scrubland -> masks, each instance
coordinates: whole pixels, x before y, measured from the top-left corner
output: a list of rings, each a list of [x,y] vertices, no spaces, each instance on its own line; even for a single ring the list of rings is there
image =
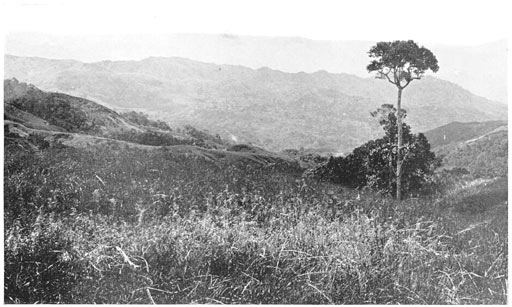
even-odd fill
[[[386,196],[367,190],[353,190],[301,177],[300,171],[286,164],[231,163],[202,156],[173,151],[172,146],[149,150],[108,146],[79,149],[47,145],[41,140],[38,148],[23,142],[6,139],[4,162],[4,303],[233,303],[256,304],[505,304],[507,300],[507,178],[475,181],[448,180],[430,194],[397,202]]]

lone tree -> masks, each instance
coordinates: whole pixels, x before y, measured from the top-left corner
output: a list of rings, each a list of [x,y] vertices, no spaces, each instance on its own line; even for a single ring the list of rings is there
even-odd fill
[[[402,145],[403,141],[402,128],[402,115],[401,101],[402,91],[415,79],[421,79],[426,71],[430,69],[434,73],[439,70],[437,59],[431,51],[423,47],[419,47],[413,40],[406,41],[379,42],[369,50],[369,57],[373,59],[367,67],[368,72],[377,72],[377,78],[384,79],[396,86],[398,90],[397,107],[397,121],[398,135],[397,139],[396,172],[397,183],[396,190],[397,199],[401,201],[402,155]]]
[[[355,188],[369,187],[382,193],[389,194],[396,194],[396,165],[397,121],[397,109],[392,104],[384,104],[374,112],[371,112],[372,117],[377,118],[385,133],[382,138],[371,140],[353,150],[350,154],[344,157],[330,157],[327,162],[313,171],[312,175],[318,178],[330,181],[334,183]],[[402,158],[402,171],[403,185],[401,186],[402,192],[415,193],[422,193],[428,191],[425,186],[431,179],[436,168],[440,166],[440,161],[430,149],[430,144],[423,134],[413,134],[409,125],[402,123],[403,143],[405,154]],[[407,111],[402,110],[404,118]]]

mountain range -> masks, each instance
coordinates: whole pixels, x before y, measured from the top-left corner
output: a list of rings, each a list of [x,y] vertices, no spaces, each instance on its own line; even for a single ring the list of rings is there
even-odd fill
[[[246,66],[255,69],[267,66],[280,71],[292,73],[304,72],[311,73],[322,70],[334,73],[347,73],[366,78],[370,76],[366,70],[369,60],[367,52],[377,42],[369,41],[357,41],[315,40],[298,37],[264,37],[227,34],[161,34],[153,33],[105,35],[77,35],[69,36],[27,32],[29,33],[10,33],[6,36],[5,53],[23,56],[40,56],[48,58],[65,59],[71,58],[85,62],[95,62],[103,60],[140,60],[150,56],[167,57],[182,57],[203,62]],[[420,41],[416,42],[428,48],[436,55],[441,68],[435,77],[455,83],[480,96],[503,103],[507,103],[507,40],[501,40],[474,46],[443,45]]]
[[[180,58],[151,57],[140,61],[105,61],[88,63],[72,60],[56,60],[5,55],[5,77],[27,82],[47,91],[55,91],[93,100],[117,110],[137,110],[146,112],[151,116],[167,122],[174,127],[191,125],[236,142],[249,143],[274,151],[295,148],[313,149],[320,152],[345,153],[366,141],[382,134],[377,122],[370,116],[370,112],[385,103],[396,103],[396,89],[386,82],[372,78],[365,78],[343,73],[334,74],[323,71],[312,73],[288,73],[268,68],[253,69],[241,66],[211,64]],[[456,121],[466,122],[507,119],[507,106],[478,96],[453,83],[426,75],[422,80],[413,82],[403,93],[403,104],[408,112],[407,122],[415,132],[423,132]]]

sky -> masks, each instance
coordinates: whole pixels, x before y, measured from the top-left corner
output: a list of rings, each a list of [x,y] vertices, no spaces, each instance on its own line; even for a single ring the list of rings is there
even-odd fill
[[[146,0],[142,1],[92,0],[75,0],[71,1],[53,0],[3,0],[2,5],[2,27],[4,32],[39,32],[63,35],[84,34],[157,33],[221,33],[258,36],[290,36],[321,40],[367,40],[371,41],[414,38],[425,43],[439,43],[453,45],[476,45],[509,37],[510,21],[507,0],[489,0],[485,1],[467,0],[421,0],[360,0],[356,1],[332,0],[303,1],[299,0],[205,0],[169,1]]]

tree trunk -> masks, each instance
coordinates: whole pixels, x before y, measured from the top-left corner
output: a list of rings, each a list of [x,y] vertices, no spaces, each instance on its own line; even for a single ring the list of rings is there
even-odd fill
[[[401,201],[401,176],[402,178],[401,169],[402,164],[401,161],[401,155],[402,141],[403,143],[402,136],[402,128],[401,105],[401,97],[403,88],[398,88],[397,111],[397,123],[398,127],[397,132],[397,155],[396,188],[396,197],[398,201]]]

